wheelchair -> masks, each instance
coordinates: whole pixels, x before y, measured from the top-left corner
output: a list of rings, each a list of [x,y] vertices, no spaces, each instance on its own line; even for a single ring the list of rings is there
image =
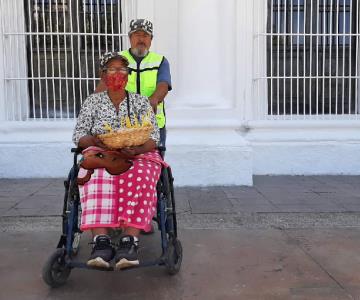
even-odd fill
[[[65,284],[73,268],[93,269],[97,268],[87,266],[86,262],[79,262],[74,259],[78,254],[82,231],[80,229],[81,210],[79,190],[76,181],[79,169],[78,164],[78,155],[81,154],[81,149],[74,148],[70,150],[74,155],[73,165],[68,175],[67,180],[64,181],[65,193],[63,202],[62,219],[62,232],[55,251],[50,256],[43,267],[42,273],[42,277],[46,284],[54,288],[59,287]],[[152,266],[164,266],[169,274],[173,275],[178,273],[181,267],[182,259],[182,246],[177,233],[177,224],[173,183],[173,179],[170,167],[163,168],[156,188],[157,192],[157,212],[152,220],[155,221],[160,232],[161,242],[161,253],[159,257],[151,261],[145,261],[136,266],[123,270]],[[164,157],[165,147],[158,148],[162,157]],[[114,271],[113,266],[108,269],[97,269],[104,271]]]

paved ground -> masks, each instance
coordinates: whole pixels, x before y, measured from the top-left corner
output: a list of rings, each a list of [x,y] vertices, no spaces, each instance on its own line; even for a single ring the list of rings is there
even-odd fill
[[[242,299],[246,300],[299,299],[309,300],[316,299],[360,299],[360,176],[275,176],[255,176],[254,187],[221,187],[177,188],[175,192],[178,208],[180,236],[184,249],[184,260],[181,272],[175,276],[170,276],[160,267],[113,273],[79,270],[73,270],[66,286],[55,290],[49,289],[41,280],[41,267],[56,245],[59,236],[60,224],[59,213],[61,209],[63,193],[62,180],[58,179],[38,180],[0,180],[0,236],[1,240],[0,255],[4,259],[0,260],[0,299],[141,299]],[[141,258],[145,260],[159,253],[159,237],[157,233],[142,239]],[[82,239],[79,260],[86,259],[89,251],[87,243],[90,238],[85,234]]]

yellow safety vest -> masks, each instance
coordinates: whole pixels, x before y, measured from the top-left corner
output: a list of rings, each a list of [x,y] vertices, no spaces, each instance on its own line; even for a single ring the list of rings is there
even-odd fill
[[[125,50],[119,53],[124,56],[128,59],[129,63],[129,67],[132,71],[128,78],[128,82],[126,88],[129,92],[137,93],[141,95],[149,97],[153,94],[156,88],[157,82],[157,76],[160,65],[164,58],[162,55],[157,54],[153,52],[149,52],[142,60],[139,66],[128,50]],[[164,104],[162,101],[157,107],[157,112],[156,116],[157,122],[159,128],[163,128],[165,126],[166,120],[164,108]]]

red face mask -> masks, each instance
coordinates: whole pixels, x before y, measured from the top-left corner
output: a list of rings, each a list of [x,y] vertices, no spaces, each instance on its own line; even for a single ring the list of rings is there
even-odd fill
[[[120,73],[116,73],[114,74],[106,74],[105,77],[105,83],[108,89],[112,91],[118,91],[124,89],[128,81],[128,75]]]

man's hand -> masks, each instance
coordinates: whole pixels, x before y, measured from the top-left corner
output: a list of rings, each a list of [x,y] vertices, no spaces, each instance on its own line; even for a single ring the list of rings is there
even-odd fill
[[[156,89],[153,93],[149,98],[149,100],[155,114],[157,113],[157,105],[163,101],[168,92],[169,86],[167,82],[160,82],[158,83],[157,84]]]
[[[157,99],[151,97],[149,98],[150,104],[152,107],[155,114],[157,113],[157,106],[159,102]]]

